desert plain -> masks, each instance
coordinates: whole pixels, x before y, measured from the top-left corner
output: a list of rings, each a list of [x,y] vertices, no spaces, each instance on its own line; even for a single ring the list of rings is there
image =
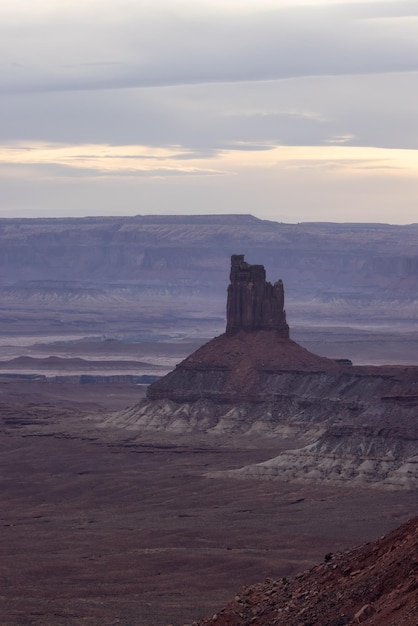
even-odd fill
[[[1,624],[100,624],[151,625],[184,624],[216,611],[245,584],[295,574],[323,560],[326,553],[345,549],[378,536],[417,513],[417,492],[299,485],[279,482],[206,478],[208,471],[235,468],[270,458],[284,445],[277,441],[232,438],[169,436],[163,433],[140,433],[101,427],[99,417],[137,403],[144,394],[147,386],[128,383],[86,384],[51,381],[49,377],[23,379],[0,375],[1,429],[1,585],[0,620]],[[138,343],[61,337],[48,345],[50,354],[59,354],[60,375],[77,372],[82,358],[105,349],[106,355],[100,371],[122,374],[132,362],[156,363],[166,369],[205,339],[197,337]],[[42,355],[48,354],[46,337],[28,350],[28,338],[21,337],[9,342],[9,355],[14,358],[24,343],[23,353],[35,354],[35,370]],[[49,361],[53,377],[58,374],[57,363]],[[348,339],[334,334],[336,340]]]
[[[376,538],[418,513],[418,490],[394,490],[248,479],[208,478],[208,473],[267,460],[285,448],[299,447],[301,442],[267,438],[168,434],[134,431],[104,426],[106,416],[141,401],[147,389],[140,376],[162,376],[202,344],[225,330],[225,294],[230,253],[248,251],[248,258],[269,264],[269,279],[284,276],[291,338],[321,356],[349,359],[356,364],[418,364],[418,338],[415,264],[411,261],[418,230],[412,226],[407,237],[385,227],[289,226],[238,218],[231,223],[216,216],[205,224],[188,219],[168,220],[80,220],[80,227],[74,222],[5,220],[3,226],[0,332],[0,474],[2,505],[0,515],[0,623],[6,625],[71,625],[180,626],[214,613],[245,585],[295,574],[322,561],[326,555]]]

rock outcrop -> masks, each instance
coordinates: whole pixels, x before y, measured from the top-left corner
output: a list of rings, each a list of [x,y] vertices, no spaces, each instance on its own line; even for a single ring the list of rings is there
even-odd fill
[[[257,402],[266,400],[262,382],[267,371],[307,371],[324,372],[337,369],[337,364],[332,360],[313,354],[290,339],[284,306],[284,293],[283,284],[280,280],[273,285],[266,281],[266,274],[263,265],[251,265],[245,262],[243,255],[232,255],[231,260],[230,284],[228,288],[226,332],[210,341],[178,365],[175,370],[149,387],[147,397],[151,400],[168,399],[180,403],[191,402],[204,398],[218,403]]]
[[[231,261],[230,284],[228,288],[227,309],[227,320],[226,333],[231,334],[241,330],[247,331],[266,330],[276,330],[280,337],[289,338],[289,328],[286,322],[286,315],[284,309],[284,294],[283,283],[280,279],[273,285],[266,281],[266,273],[263,265],[251,265],[245,262],[244,255],[232,255]]]
[[[225,333],[207,343],[183,361],[171,372],[149,387],[147,396],[151,400],[166,398],[179,402],[191,402],[203,398],[220,402],[233,403],[246,401],[253,402],[264,401],[268,398],[272,399],[277,395],[271,384],[271,377],[277,374],[291,371],[310,372],[313,376],[341,370],[333,360],[321,357],[310,352],[289,339],[285,339],[274,330],[260,330],[251,332],[240,330],[231,335]]]
[[[176,366],[174,370],[149,386],[146,400],[110,418],[111,425],[136,430],[149,430],[177,434],[249,435],[280,439],[279,451],[284,449],[283,440],[288,440],[293,449],[261,464],[229,472],[228,476],[240,478],[248,476],[282,480],[325,481],[333,483],[350,482],[413,489],[418,485],[418,367],[388,366],[381,367],[353,366],[313,354],[290,339],[284,308],[283,284],[279,281],[274,286],[266,281],[263,266],[246,264],[242,255],[233,255],[231,267],[231,282],[228,291],[226,332],[210,341]]]
[[[264,462],[225,472],[212,472],[211,477],[225,477],[246,479],[253,478],[272,480],[294,481],[299,483],[317,481],[326,484],[335,485],[344,483],[357,486],[377,485],[395,489],[400,488],[415,489],[418,484],[418,465],[417,434],[415,428],[411,433],[405,428],[382,428],[370,426],[364,427],[357,423],[357,425],[330,426],[318,440],[302,448],[283,452],[276,457]]]

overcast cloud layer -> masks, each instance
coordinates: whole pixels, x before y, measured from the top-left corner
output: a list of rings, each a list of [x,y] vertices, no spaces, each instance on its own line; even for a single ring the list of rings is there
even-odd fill
[[[1,0],[0,11],[0,217],[11,216],[176,213],[250,213],[264,218],[288,221],[373,221],[399,223],[418,222],[418,0],[328,2],[264,0],[153,0],[118,0],[74,0],[67,6],[59,0]]]

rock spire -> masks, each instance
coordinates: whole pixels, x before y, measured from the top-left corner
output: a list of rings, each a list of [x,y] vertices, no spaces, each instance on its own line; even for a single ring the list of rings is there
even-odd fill
[[[284,309],[284,292],[282,280],[277,281],[274,285],[266,281],[266,273],[263,265],[251,265],[244,261],[244,255],[232,255],[231,261],[230,284],[228,288],[227,307],[227,319],[226,334],[232,334],[240,330],[248,331],[263,330],[274,330],[283,338],[289,338],[289,328],[286,322],[286,315]]]

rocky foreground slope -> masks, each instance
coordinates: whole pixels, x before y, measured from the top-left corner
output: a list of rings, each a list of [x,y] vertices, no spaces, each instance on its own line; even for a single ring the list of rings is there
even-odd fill
[[[108,419],[111,425],[134,430],[162,431],[166,433],[202,433],[225,436],[246,435],[288,439],[292,448],[267,462],[228,472],[228,476],[239,478],[262,478],[283,480],[364,483],[396,488],[416,488],[418,481],[418,366],[357,367],[313,354],[289,338],[281,283],[266,283],[264,268],[247,264],[241,255],[232,258],[231,281],[228,292],[226,333],[210,341],[184,360],[170,373],[149,387],[146,400]]]
[[[222,610],[210,617],[194,624],[194,626],[246,626],[252,624],[259,626],[341,626],[363,623],[367,626],[416,626],[418,622],[418,517],[376,541],[344,553],[325,555],[325,562],[295,577],[272,580],[245,588]]]

